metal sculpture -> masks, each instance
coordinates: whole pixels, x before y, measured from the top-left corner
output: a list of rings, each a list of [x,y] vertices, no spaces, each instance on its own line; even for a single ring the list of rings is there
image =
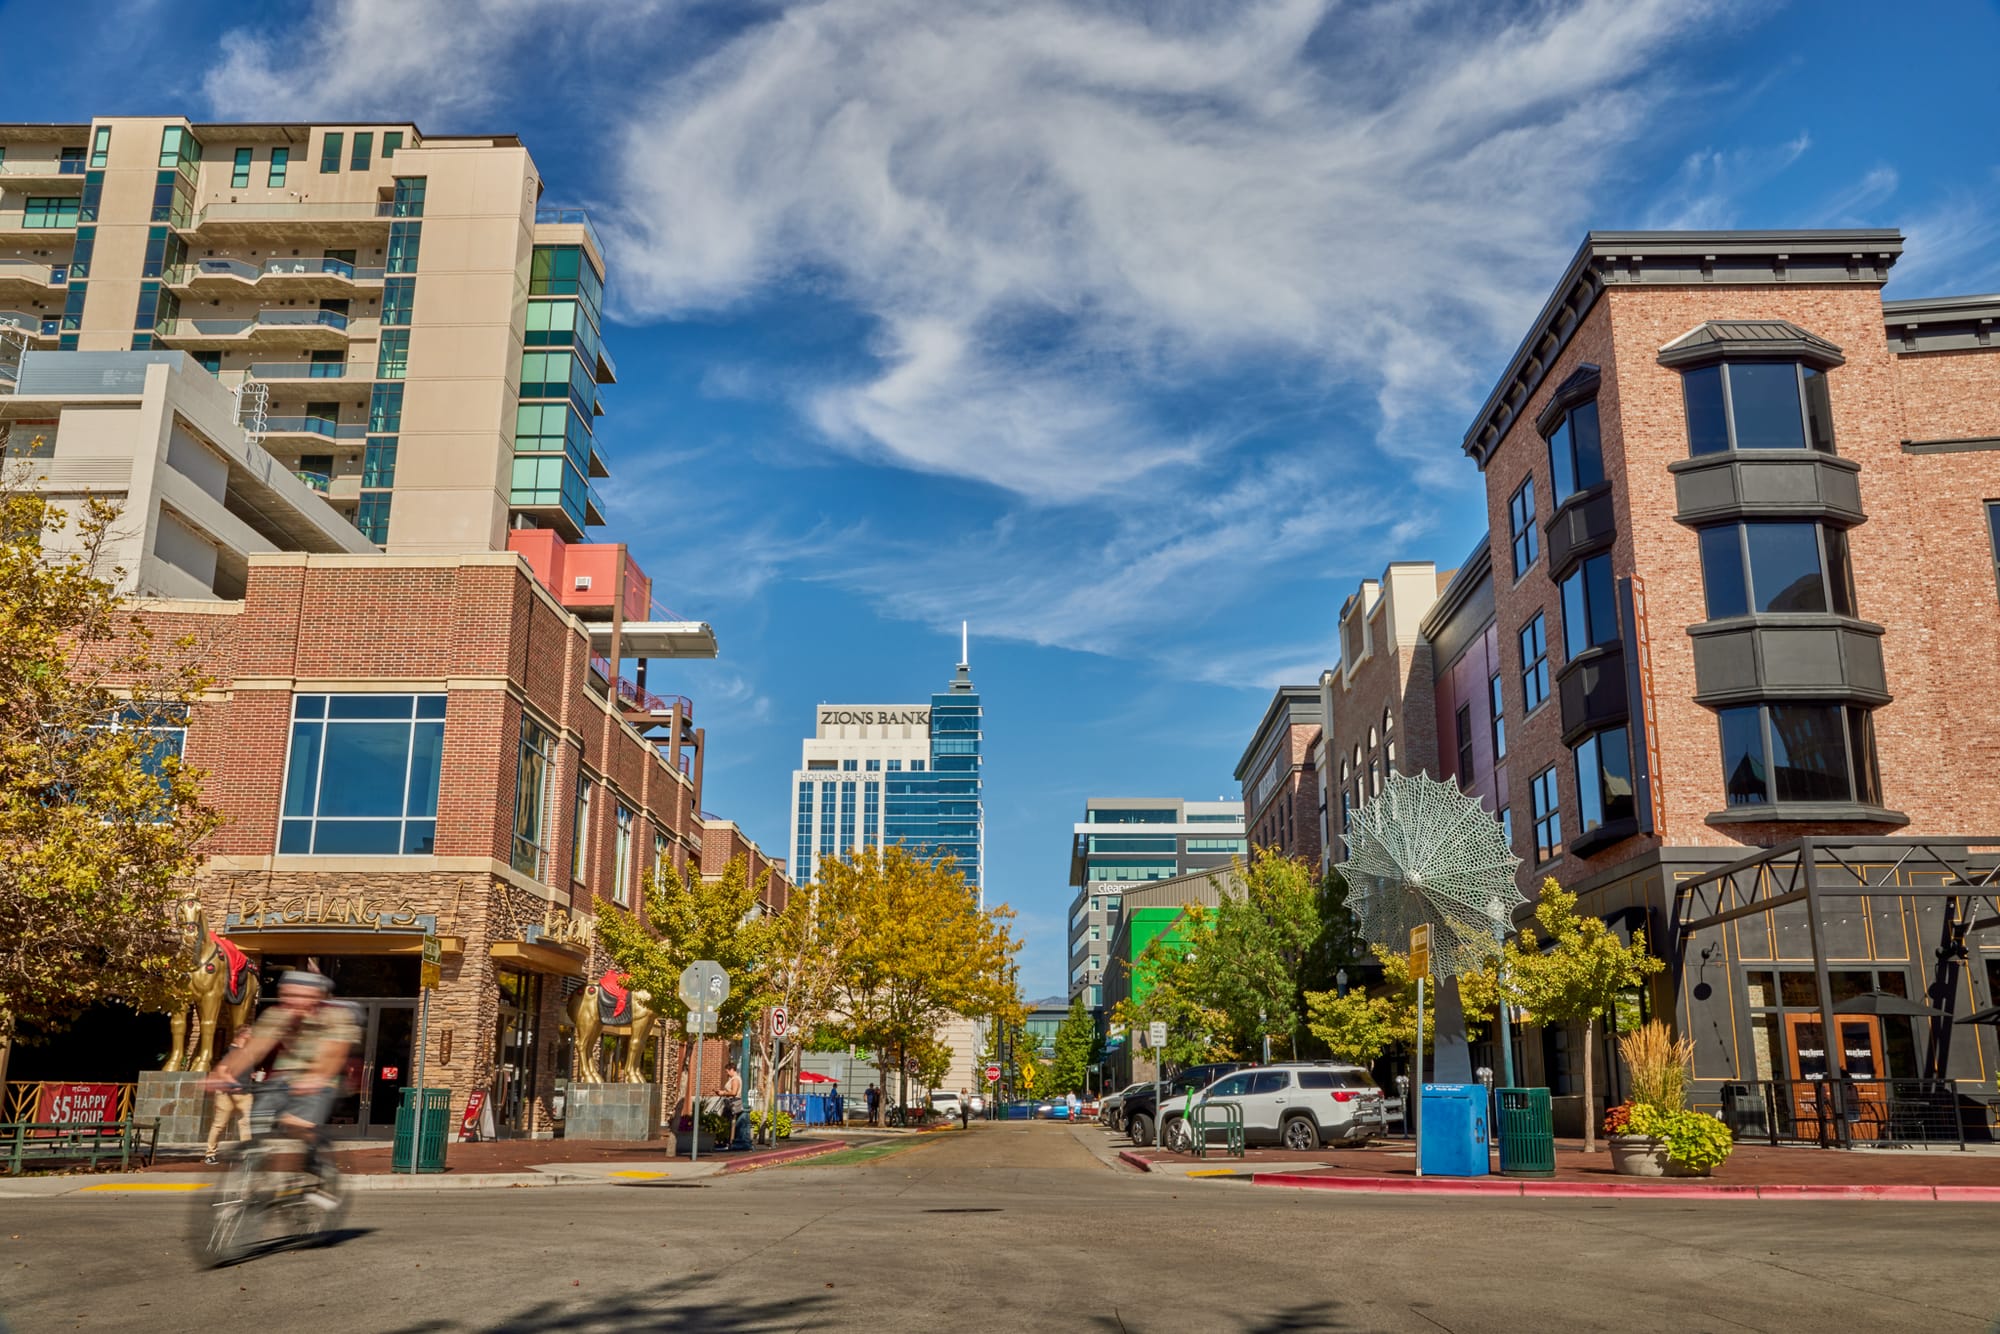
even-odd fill
[[[1495,900],[1503,923],[1511,923],[1514,909],[1526,903],[1514,877],[1521,860],[1510,852],[1500,823],[1457,787],[1422,774],[1390,774],[1379,793],[1352,815],[1346,839],[1349,857],[1337,866],[1350,888],[1349,902],[1367,941],[1400,951],[1408,948],[1411,927],[1430,925],[1432,970],[1441,980],[1478,970],[1497,954]]]
[[[568,999],[567,1011],[575,1038],[575,1080],[579,1083],[646,1083],[641,1063],[658,1018],[650,991],[627,988],[628,976],[608,968],[597,982],[584,987]],[[615,1062],[609,1081],[600,1063],[601,1038],[605,1035],[628,1037],[625,1053]]]
[[[205,1073],[211,1068],[218,1043],[220,1022],[225,1018],[230,1032],[252,1021],[260,987],[257,966],[238,946],[208,930],[200,901],[190,897],[176,905],[175,916],[185,952],[193,959],[169,997],[168,1008],[172,1038],[164,1070]],[[196,1020],[191,1032],[189,1021],[191,1012]]]

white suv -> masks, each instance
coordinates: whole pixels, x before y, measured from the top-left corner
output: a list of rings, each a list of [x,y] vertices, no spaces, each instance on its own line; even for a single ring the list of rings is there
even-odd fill
[[[1279,1144],[1293,1151],[1312,1151],[1333,1143],[1348,1145],[1365,1143],[1382,1123],[1382,1093],[1365,1068],[1326,1062],[1281,1064],[1239,1071],[1214,1082],[1191,1100],[1197,1110],[1205,1103],[1232,1102],[1242,1109],[1245,1142],[1249,1145]],[[1186,1122],[1188,1100],[1173,1100],[1162,1112],[1163,1143],[1183,1153],[1192,1149],[1193,1132]]]

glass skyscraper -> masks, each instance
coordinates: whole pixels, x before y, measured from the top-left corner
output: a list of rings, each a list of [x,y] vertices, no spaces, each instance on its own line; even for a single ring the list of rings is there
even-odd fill
[[[928,858],[950,857],[983,903],[982,701],[971,680],[968,663],[961,661],[949,686],[924,705],[820,705],[814,735],[803,743],[802,767],[792,775],[792,875],[801,885],[816,877],[819,862],[855,849],[897,844]]]

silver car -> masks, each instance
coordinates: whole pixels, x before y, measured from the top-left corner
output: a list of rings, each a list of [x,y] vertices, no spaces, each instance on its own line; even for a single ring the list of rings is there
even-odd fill
[[[1242,1110],[1245,1145],[1280,1145],[1292,1151],[1313,1151],[1330,1144],[1351,1145],[1366,1143],[1382,1126],[1382,1092],[1367,1071],[1357,1066],[1325,1062],[1281,1064],[1239,1071],[1214,1082],[1191,1100],[1169,1105],[1162,1113],[1163,1142],[1170,1148],[1185,1153],[1193,1148],[1193,1132],[1187,1121],[1188,1110],[1209,1103],[1233,1103]],[[1220,1125],[1219,1115],[1203,1118]]]

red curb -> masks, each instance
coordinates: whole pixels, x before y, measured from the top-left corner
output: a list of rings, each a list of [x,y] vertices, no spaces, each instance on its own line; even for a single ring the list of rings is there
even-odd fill
[[[1252,1173],[1251,1184],[1378,1192],[1402,1192],[1475,1195],[1506,1194],[1518,1195],[1522,1189],[1519,1182],[1504,1180],[1425,1178],[1337,1177],[1286,1173]]]
[[[1775,1198],[1819,1198],[1913,1200],[1935,1200],[1936,1186],[1869,1184],[1842,1184],[1824,1185],[1804,1184],[1800,1185],[1771,1185],[1759,1187],[1759,1195]],[[2000,1190],[1995,1190],[1995,1197],[2000,1199]]]
[[[1139,1153],[1129,1150],[1122,1150],[1118,1155],[1121,1160],[1143,1172],[1151,1172],[1153,1169],[1151,1161]]]
[[[1550,1181],[1522,1182],[1523,1196],[1547,1198],[1630,1197],[1675,1198],[1757,1198],[1759,1188],[1751,1185],[1707,1185],[1684,1183],[1654,1185]]]
[[[1341,1190],[1372,1193],[1416,1193],[1454,1195],[1517,1195],[1530,1198],[1584,1198],[1829,1199],[1912,1201],[2000,1202],[2000,1187],[1972,1186],[1967,1187],[1875,1184],[1809,1185],[1658,1184],[1468,1179],[1321,1176],[1290,1173],[1253,1173],[1250,1178],[1252,1185]]]
[[[759,1168],[797,1161],[836,1151],[849,1146],[839,1140],[800,1146],[794,1148],[774,1150],[730,1162],[719,1171],[717,1175],[726,1175],[755,1170]]]
[[[1942,1202],[2000,1202],[2000,1187],[1988,1186],[1961,1186],[1939,1185],[1932,1187],[1937,1199]]]

